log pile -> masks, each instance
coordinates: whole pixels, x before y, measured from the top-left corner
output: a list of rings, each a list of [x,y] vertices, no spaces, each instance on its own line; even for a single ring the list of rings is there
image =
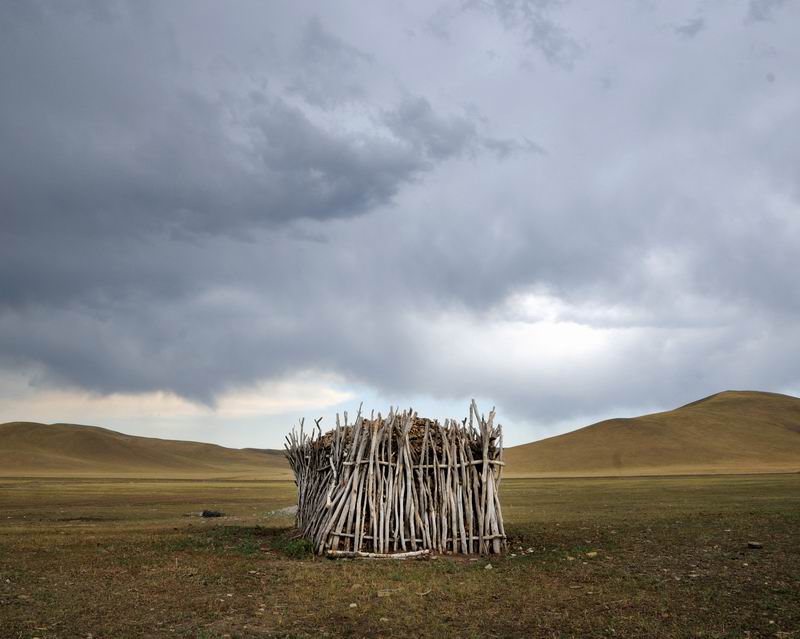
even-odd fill
[[[354,423],[349,424],[346,411],[342,422],[337,414],[335,429],[323,434],[319,419],[310,434],[305,432],[303,423],[286,438],[286,455],[294,472],[298,493],[297,526],[304,537],[312,541],[317,553],[332,556],[386,556],[423,551],[485,555],[501,553],[507,547],[498,492],[502,473],[502,428],[494,425],[494,410],[486,417],[480,414],[473,400],[468,420],[439,422],[419,417],[410,410],[365,418],[359,411]]]

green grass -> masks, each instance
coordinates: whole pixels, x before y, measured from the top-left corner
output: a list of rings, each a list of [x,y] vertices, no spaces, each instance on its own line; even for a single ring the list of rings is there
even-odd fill
[[[278,550],[288,557],[295,559],[311,559],[314,555],[314,547],[312,542],[306,539],[300,537],[293,531],[288,531],[277,537],[273,542],[272,547]]]
[[[311,556],[307,543],[292,536],[290,517],[266,518],[265,513],[292,504],[294,487],[289,482],[3,481],[0,490],[0,635],[4,637],[208,637],[485,637],[800,637],[800,474],[626,479],[504,480],[502,487],[503,507],[511,545],[510,555],[500,558],[447,557],[413,562],[332,561]],[[229,517],[205,520],[193,514],[205,508],[222,509]],[[763,550],[747,550],[748,540],[762,541]]]

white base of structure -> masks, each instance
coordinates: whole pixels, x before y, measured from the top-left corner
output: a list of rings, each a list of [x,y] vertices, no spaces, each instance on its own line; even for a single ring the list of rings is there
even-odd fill
[[[377,553],[354,551],[328,550],[326,554],[330,558],[357,558],[402,560],[423,558],[430,555],[430,549],[397,553]]]

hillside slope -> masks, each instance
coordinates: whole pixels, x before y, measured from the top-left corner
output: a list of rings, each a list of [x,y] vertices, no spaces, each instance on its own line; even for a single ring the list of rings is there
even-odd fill
[[[29,422],[11,422],[0,425],[0,476],[88,476],[286,479],[291,479],[291,472],[285,459],[280,451],[252,449],[237,450],[211,444],[133,436],[98,427],[66,424],[49,425]]]
[[[610,419],[566,434],[506,449],[506,477],[529,477],[647,475],[711,473],[800,472],[800,399],[790,396],[752,391],[726,391],[670,411],[628,419]],[[0,476],[41,476],[264,479],[292,479],[291,472],[281,451],[251,448],[232,449],[210,444],[132,436],[97,427],[62,424],[49,425],[27,422],[0,423]]]
[[[538,476],[595,476],[711,473],[800,472],[800,399],[785,395],[751,391],[725,391],[670,411],[633,418],[607,420],[555,437],[507,449],[505,453],[507,477]]]

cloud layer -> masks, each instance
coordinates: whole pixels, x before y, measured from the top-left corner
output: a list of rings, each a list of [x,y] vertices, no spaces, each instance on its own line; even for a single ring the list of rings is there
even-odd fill
[[[800,127],[800,47],[794,33],[800,9],[784,2],[636,4],[612,9],[551,1],[378,5],[267,6],[243,2],[233,11],[218,5],[77,2],[5,3],[0,10],[0,232],[0,394],[11,400],[23,383],[45,398],[61,392],[128,397],[161,393],[211,408],[254,388],[309,376],[337,381],[331,398],[362,392],[394,404],[411,399],[461,403],[472,395],[496,404],[523,441],[585,416],[672,406],[731,386],[800,392]]]

